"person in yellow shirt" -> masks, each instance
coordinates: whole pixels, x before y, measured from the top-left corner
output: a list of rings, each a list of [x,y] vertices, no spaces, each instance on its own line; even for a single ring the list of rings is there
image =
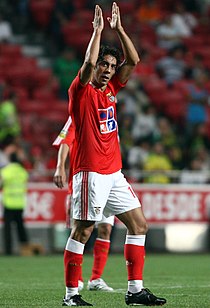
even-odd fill
[[[4,240],[5,254],[10,255],[12,254],[12,223],[16,223],[17,228],[18,238],[21,244],[22,249],[28,245],[28,237],[24,223],[23,214],[24,209],[26,205],[27,185],[29,176],[28,173],[18,160],[16,153],[12,153],[10,156],[10,162],[4,167],[0,171],[0,182],[2,189],[2,204],[4,208]]]
[[[164,147],[162,143],[158,141],[156,141],[153,146],[152,152],[149,154],[144,164],[143,169],[145,171],[151,171],[151,174],[146,177],[145,178],[145,182],[150,183],[156,183],[165,184],[170,182],[170,179],[168,175],[164,174],[164,171],[169,171],[173,169],[172,164],[170,160],[166,154],[164,152]]]

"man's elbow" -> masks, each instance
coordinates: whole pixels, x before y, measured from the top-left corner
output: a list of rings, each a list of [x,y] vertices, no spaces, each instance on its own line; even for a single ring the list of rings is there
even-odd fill
[[[131,59],[128,61],[126,61],[128,65],[132,66],[133,67],[137,66],[140,61],[140,58],[138,57]]]

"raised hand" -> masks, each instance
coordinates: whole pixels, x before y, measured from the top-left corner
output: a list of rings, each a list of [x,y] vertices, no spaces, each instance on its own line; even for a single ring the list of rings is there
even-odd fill
[[[102,31],[104,27],[104,22],[101,7],[100,9],[99,5],[96,5],[95,10],[94,18],[93,23],[93,27],[96,31],[97,29]]]
[[[116,2],[113,2],[112,9],[112,17],[107,17],[107,19],[109,23],[111,28],[116,30],[120,29],[121,25],[120,11],[118,6],[117,6]]]

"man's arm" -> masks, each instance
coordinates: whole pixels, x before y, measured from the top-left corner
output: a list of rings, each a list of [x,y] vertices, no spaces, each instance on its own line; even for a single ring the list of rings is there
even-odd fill
[[[84,62],[81,68],[80,78],[81,84],[85,85],[89,82],[92,76],[93,70],[96,64],[98,57],[100,46],[101,35],[104,25],[103,17],[101,8],[97,5],[96,4],[95,11],[93,25],[93,33],[87,48]]]
[[[110,27],[116,31],[120,40],[123,51],[124,57],[124,61],[117,74],[121,83],[125,83],[129,78],[134,68],[138,63],[140,60],[137,52],[131,40],[124,30],[121,24],[120,12],[119,8],[115,2],[113,2],[112,9],[112,18],[108,17],[107,19],[110,24]]]
[[[67,156],[69,152],[69,146],[66,144],[61,144],[58,153],[57,160],[57,164],[55,173],[53,179],[54,182],[57,187],[62,189],[65,185],[66,181],[65,162],[66,162]]]

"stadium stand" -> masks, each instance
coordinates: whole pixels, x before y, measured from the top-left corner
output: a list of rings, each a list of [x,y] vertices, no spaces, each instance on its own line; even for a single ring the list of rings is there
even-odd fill
[[[55,45],[50,28],[55,6],[58,1],[54,0],[29,0],[27,10],[27,27],[23,28],[17,26],[17,6],[2,1],[3,12],[12,26],[15,36],[13,42],[0,42],[0,84],[6,84],[7,91],[14,91],[18,98],[17,107],[22,127],[22,138],[28,142],[30,148],[37,144],[42,147],[44,151],[48,150],[54,138],[66,119],[67,113],[67,101],[59,98],[59,83],[52,71],[52,63],[59,52]],[[180,120],[184,129],[185,129],[186,110],[188,103],[186,87],[189,83],[194,83],[193,77],[185,76],[181,80],[174,82],[173,87],[169,87],[164,80],[157,73],[155,68],[158,61],[167,55],[167,51],[163,48],[158,47],[156,30],[157,24],[139,21],[136,13],[142,5],[136,0],[120,2],[121,13],[126,14],[125,25],[129,34],[133,35],[140,54],[144,50],[149,54],[149,65],[143,61],[142,72],[145,77],[141,79],[141,63],[133,76],[139,80],[141,89],[155,107],[157,111],[157,117],[163,116],[169,119],[175,131],[179,133]],[[74,49],[82,59],[89,39],[94,1],[80,0],[72,2],[72,14],[67,22],[62,25],[60,34],[63,38],[64,45]],[[186,50],[185,59],[189,68],[194,65],[193,57],[198,54],[202,57],[202,63],[209,76],[210,64],[209,56],[210,52],[210,42],[209,38],[210,22],[199,7],[197,11],[188,1],[181,1],[186,7],[190,13],[197,17],[198,24],[193,30],[192,36],[182,39],[182,44]],[[23,47],[28,44],[35,48],[40,45],[47,60],[45,65],[39,66],[40,56],[29,56],[23,53]],[[161,12],[161,16],[166,16],[173,13],[174,1],[169,0],[165,1],[158,0],[157,3]],[[208,129],[208,135],[210,139],[210,111],[209,102],[205,102],[206,110],[208,115],[206,125]],[[41,133],[37,134],[32,127],[37,119],[39,123]],[[185,136],[181,136],[183,140],[191,138],[190,131],[185,130]],[[183,148],[183,161],[190,155],[187,149]],[[119,104],[119,123],[123,113],[123,106]],[[210,83],[209,78],[205,87],[210,94]],[[130,140],[128,152],[134,144],[134,140]],[[103,5],[105,13],[109,8],[104,1]],[[127,161],[126,167],[130,165]],[[138,111],[143,113],[143,109]],[[122,161],[126,161],[125,156]],[[182,145],[184,148],[185,140]]]

